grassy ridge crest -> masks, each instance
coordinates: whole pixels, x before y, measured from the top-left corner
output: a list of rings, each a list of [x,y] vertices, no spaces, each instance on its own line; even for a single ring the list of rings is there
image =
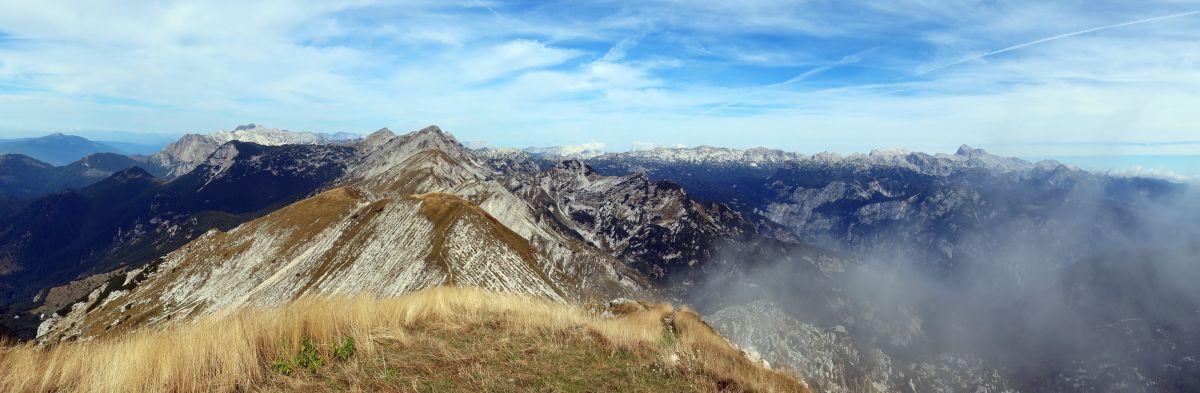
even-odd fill
[[[754,364],[691,311],[660,304],[628,302],[618,307],[578,307],[523,295],[499,293],[476,288],[436,287],[397,297],[377,298],[368,296],[308,297],[277,308],[237,310],[193,323],[156,330],[143,330],[93,341],[63,343],[42,347],[27,344],[0,349],[0,390],[15,392],[73,391],[90,392],[201,391],[613,391],[809,391],[798,378]],[[303,367],[280,373],[279,363],[304,358]]]

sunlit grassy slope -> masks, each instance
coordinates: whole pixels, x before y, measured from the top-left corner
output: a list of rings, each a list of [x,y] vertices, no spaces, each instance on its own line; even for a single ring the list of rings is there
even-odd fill
[[[437,287],[395,298],[349,297],[305,298],[279,308],[242,310],[161,331],[139,331],[95,341],[64,343],[45,348],[23,345],[0,350],[0,392],[74,391],[105,392],[161,391],[693,391],[808,391],[801,382],[787,374],[766,369],[748,360],[690,310],[628,301],[618,307],[586,309],[533,297],[492,292],[471,288]]]

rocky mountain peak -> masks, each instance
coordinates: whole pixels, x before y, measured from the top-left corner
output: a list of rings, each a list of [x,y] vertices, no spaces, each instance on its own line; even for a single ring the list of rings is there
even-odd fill
[[[361,158],[348,172],[347,184],[356,184],[374,192],[393,195],[437,191],[471,180],[482,180],[492,173],[470,152],[451,135],[434,125],[392,138],[370,150],[360,150]]]
[[[962,144],[958,149],[954,155],[971,157],[988,154],[985,150],[978,148],[973,148],[966,144]]]
[[[993,155],[980,148],[973,148],[964,144],[956,152],[954,157],[958,157],[965,160],[969,166],[987,168],[987,169],[1002,172],[1023,172],[1028,171],[1034,168],[1033,164],[1027,161],[1013,157],[1004,157]]]
[[[152,156],[152,160],[159,165],[169,168],[168,177],[177,177],[189,172],[206,159],[221,143],[209,136],[197,134],[186,134],[178,140],[169,144],[162,150]]]
[[[416,131],[401,136],[411,143],[415,142],[419,143],[423,146],[430,146],[447,147],[456,146],[457,149],[464,149],[463,145],[450,133],[444,131],[435,125],[431,125]]]
[[[357,142],[357,146],[360,151],[369,152],[374,150],[385,144],[389,141],[395,138],[395,134],[388,128],[381,128],[381,129],[369,135]]]
[[[219,173],[234,165],[241,152],[238,145],[247,145],[245,142],[231,141],[221,145],[206,158],[202,165],[211,167],[214,174]]]
[[[209,155],[205,163],[209,164],[233,159],[237,157],[239,152],[239,145],[245,145],[245,142],[231,141],[221,145]]]
[[[380,156],[391,156],[395,159],[404,160],[420,152],[433,151],[438,151],[451,158],[462,163],[471,162],[475,160],[473,155],[450,133],[444,131],[435,125],[431,125],[420,130],[401,135],[390,139],[381,145],[373,155]]]
[[[565,160],[556,165],[554,169],[584,176],[590,176],[598,174],[594,169],[584,162],[580,160],[571,159],[573,160]]]
[[[439,134],[446,134],[441,128],[436,125],[430,125],[416,132],[419,134],[434,133]]]

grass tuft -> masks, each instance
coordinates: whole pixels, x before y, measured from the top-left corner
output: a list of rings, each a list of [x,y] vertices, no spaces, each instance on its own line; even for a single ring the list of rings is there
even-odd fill
[[[672,347],[676,345],[678,341],[676,334],[672,328],[664,326],[662,332],[661,345],[664,347]]]

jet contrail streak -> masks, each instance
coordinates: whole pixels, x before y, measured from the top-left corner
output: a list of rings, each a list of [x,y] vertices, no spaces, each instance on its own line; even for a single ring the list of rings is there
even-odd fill
[[[795,83],[806,79],[817,74],[847,65],[855,64],[861,61],[864,54],[873,51],[878,48],[871,48],[851,55],[847,55],[835,62],[813,68],[806,71],[786,81],[763,86],[765,88],[770,88],[783,86]]]
[[[857,63],[861,61],[864,55],[879,48],[870,48],[853,54],[845,56],[835,62],[812,68],[788,80],[781,82],[757,87],[751,89],[755,90],[776,88],[796,83],[818,74],[837,68]],[[710,108],[702,114],[706,116],[725,108],[737,104],[735,101],[726,101]]]
[[[1136,20],[1061,34],[999,49],[963,59],[950,63],[932,68],[918,73],[918,75],[922,75],[961,64],[1012,51],[1040,44],[1047,42],[1089,33],[1151,22],[1195,15],[1200,15],[1200,10],[1169,15]]]

